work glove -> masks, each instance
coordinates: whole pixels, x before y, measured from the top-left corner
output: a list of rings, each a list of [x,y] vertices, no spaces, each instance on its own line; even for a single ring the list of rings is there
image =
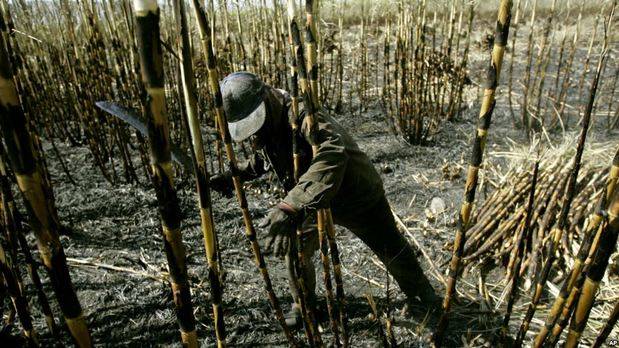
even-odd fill
[[[210,177],[209,185],[211,189],[218,192],[223,196],[229,198],[233,197],[233,184],[232,179],[229,175],[223,174],[218,174]]]
[[[291,240],[295,231],[296,223],[295,212],[290,206],[285,203],[279,203],[276,207],[272,208],[267,217],[262,222],[259,227],[267,229],[268,235],[266,245],[266,250],[272,249],[274,255],[280,257],[285,256],[290,246]]]

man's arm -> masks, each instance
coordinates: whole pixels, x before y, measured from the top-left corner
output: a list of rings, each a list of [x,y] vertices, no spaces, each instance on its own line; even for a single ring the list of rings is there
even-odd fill
[[[298,212],[307,208],[313,208],[315,209],[328,207],[331,200],[338,191],[343,179],[347,164],[348,158],[343,141],[330,122],[319,116],[318,134],[317,139],[319,144],[317,152],[315,153],[308,170],[299,178],[299,182],[288,194],[284,199],[282,203],[280,209],[286,210],[287,205],[290,213]],[[302,127],[302,131],[306,140],[309,141],[309,130],[304,119]]]

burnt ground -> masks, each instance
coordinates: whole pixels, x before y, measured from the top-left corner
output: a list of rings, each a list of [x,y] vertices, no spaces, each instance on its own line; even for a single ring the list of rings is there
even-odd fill
[[[161,280],[166,267],[154,192],[141,176],[141,185],[118,183],[112,186],[92,164],[87,148],[57,144],[77,185],[73,185],[61,169],[57,157],[50,151],[46,151],[61,220],[73,231],[71,237],[61,237],[68,258],[74,285],[78,292],[95,343],[100,346],[179,346],[179,337],[169,285]],[[440,268],[451,254],[445,246],[454,238],[453,214],[459,207],[476,115],[479,109],[476,86],[467,91],[469,103],[458,121],[445,124],[426,146],[412,146],[392,135],[380,109],[374,106],[363,112],[335,116],[352,134],[381,173],[389,201],[434,263]],[[286,341],[272,313],[243,231],[243,225],[236,200],[214,193],[213,200],[215,221],[220,240],[225,279],[224,306],[230,346],[286,346]],[[387,277],[368,248],[347,231],[338,228],[337,240],[340,246],[348,304],[346,308],[350,321],[351,346],[381,346],[376,323],[371,320],[365,294],[370,292],[378,302],[380,311],[391,310],[395,320],[395,336],[401,346],[425,346],[424,339],[431,331],[432,324],[422,316],[403,315],[404,297],[397,289],[392,291],[388,303],[385,288]],[[198,335],[203,346],[209,347],[214,345],[206,266],[193,180],[186,177],[178,182],[178,193],[184,217],[183,236],[187,251]],[[481,303],[463,301],[465,309],[454,314],[448,336],[449,346],[461,346],[478,335],[489,340],[500,324],[501,314],[487,311]],[[521,131],[513,127],[502,97],[498,102],[488,142],[487,161],[496,165],[502,160],[491,156],[493,152],[510,150],[511,141],[526,142]],[[249,184],[248,197],[250,211],[257,222],[277,200],[268,189],[268,178]],[[287,290],[283,262],[274,257],[266,257],[275,289],[286,311],[291,300]],[[430,222],[425,212],[435,196],[443,201],[446,211]],[[53,344],[35,303],[31,303],[36,324],[45,344]],[[616,135],[596,131],[596,141],[617,139]],[[481,76],[477,71],[486,57],[479,56],[471,76]],[[446,178],[442,171],[446,164],[456,175]],[[430,276],[441,295],[445,288]],[[420,259],[430,275],[430,266],[420,253]],[[473,276],[465,286],[473,288],[476,280]],[[477,199],[483,200],[485,190],[483,185]],[[65,343],[71,342],[65,332]],[[325,325],[325,337],[330,337]],[[113,271],[109,266],[121,267]]]

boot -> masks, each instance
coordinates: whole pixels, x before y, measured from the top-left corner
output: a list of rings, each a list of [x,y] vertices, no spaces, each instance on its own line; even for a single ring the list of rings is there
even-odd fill
[[[294,329],[301,327],[303,323],[302,320],[301,310],[299,306],[297,304],[293,303],[291,307],[291,310],[284,315],[286,324],[289,328]]]

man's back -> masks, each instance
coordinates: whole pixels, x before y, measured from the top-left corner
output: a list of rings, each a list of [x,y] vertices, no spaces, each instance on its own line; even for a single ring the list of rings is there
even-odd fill
[[[290,191],[285,201],[295,207],[306,206],[321,208],[328,206],[332,208],[334,215],[349,215],[377,201],[384,193],[383,185],[380,176],[365,153],[361,151],[357,144],[344,128],[330,116],[320,112],[317,117],[318,123],[318,151],[309,168],[303,168],[306,172],[302,175],[297,186]],[[309,131],[305,117],[303,118],[301,130],[305,141],[309,143]]]

